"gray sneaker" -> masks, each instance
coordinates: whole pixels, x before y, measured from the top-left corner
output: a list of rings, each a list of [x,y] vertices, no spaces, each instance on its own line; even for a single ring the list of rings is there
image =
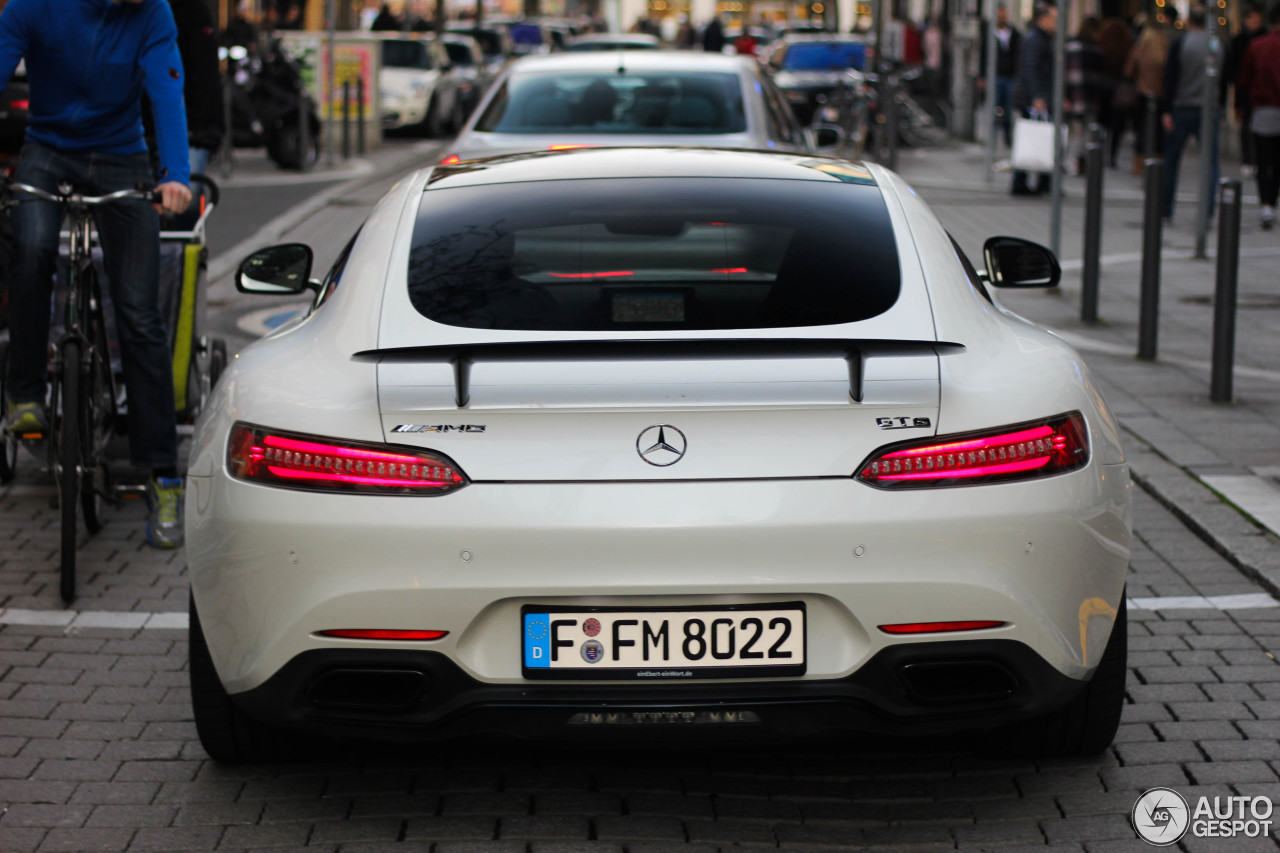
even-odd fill
[[[183,507],[184,487],[183,480],[179,478],[153,478],[148,483],[146,496],[150,513],[146,530],[146,537],[149,544],[154,547],[164,549],[176,549],[183,545]]]

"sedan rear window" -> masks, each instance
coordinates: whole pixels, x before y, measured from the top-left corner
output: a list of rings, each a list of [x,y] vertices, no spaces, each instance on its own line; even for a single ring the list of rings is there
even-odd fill
[[[404,68],[429,70],[433,67],[430,54],[425,44],[418,41],[406,40],[387,40],[382,42],[382,63],[384,67],[395,68]]]
[[[407,278],[411,304],[427,318],[446,325],[486,329],[584,331],[751,329],[848,323],[873,317],[889,309],[899,297],[900,276],[893,230],[878,186],[819,181],[689,178],[554,181],[432,189],[424,193],[414,231]]]
[[[504,83],[475,128],[483,132],[521,134],[578,132],[626,134],[724,134],[744,132],[746,125],[740,79],[736,74],[712,73],[569,73],[513,75]]]

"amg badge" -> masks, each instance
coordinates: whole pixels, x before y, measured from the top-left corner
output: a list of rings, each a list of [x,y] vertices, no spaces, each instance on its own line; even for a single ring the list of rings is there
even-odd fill
[[[931,424],[930,418],[916,417],[881,417],[876,419],[877,425],[883,430],[888,430],[912,428],[929,428]]]
[[[414,433],[433,432],[444,433],[453,432],[484,433],[487,425],[466,424],[462,425],[435,425],[401,424],[395,426],[390,432],[395,433]]]

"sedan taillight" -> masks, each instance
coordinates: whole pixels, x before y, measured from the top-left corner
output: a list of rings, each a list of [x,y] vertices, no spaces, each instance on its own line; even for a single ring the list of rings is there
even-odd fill
[[[897,489],[971,485],[1005,482],[1050,476],[1083,467],[1089,460],[1088,434],[1083,417],[1078,411],[1046,420],[979,432],[900,443],[880,449],[861,466],[854,478],[878,488]]]
[[[234,478],[285,488],[377,494],[406,494],[433,495],[447,493],[466,485],[468,480],[453,462],[442,455],[424,451],[404,450],[387,446],[334,440],[278,431],[238,423],[232,428],[228,449],[228,470]]]

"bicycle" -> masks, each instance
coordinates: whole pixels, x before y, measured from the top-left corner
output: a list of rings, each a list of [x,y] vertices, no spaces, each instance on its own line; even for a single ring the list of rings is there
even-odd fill
[[[62,205],[66,209],[68,240],[63,331],[56,343],[50,373],[47,432],[19,435],[20,441],[46,444],[49,465],[56,482],[61,529],[60,554],[60,594],[66,603],[75,596],[77,528],[77,504],[90,535],[98,532],[103,525],[102,500],[110,495],[106,450],[118,412],[116,383],[111,361],[100,285],[92,258],[92,207],[133,197],[156,202],[159,195],[153,191],[129,189],[94,197],[77,194],[70,184],[60,184],[55,194],[33,186],[11,181],[6,208],[32,199],[13,199],[13,191]]]
[[[909,84],[923,76],[921,68],[899,69],[889,68],[876,75],[867,75],[879,87],[882,81],[889,85],[877,94],[873,124],[877,131],[878,140],[874,147],[877,151],[886,145],[884,99],[892,91],[896,96],[898,141],[909,146],[919,148],[943,146],[949,142],[951,134],[952,109],[946,101],[936,96],[911,93]]]

